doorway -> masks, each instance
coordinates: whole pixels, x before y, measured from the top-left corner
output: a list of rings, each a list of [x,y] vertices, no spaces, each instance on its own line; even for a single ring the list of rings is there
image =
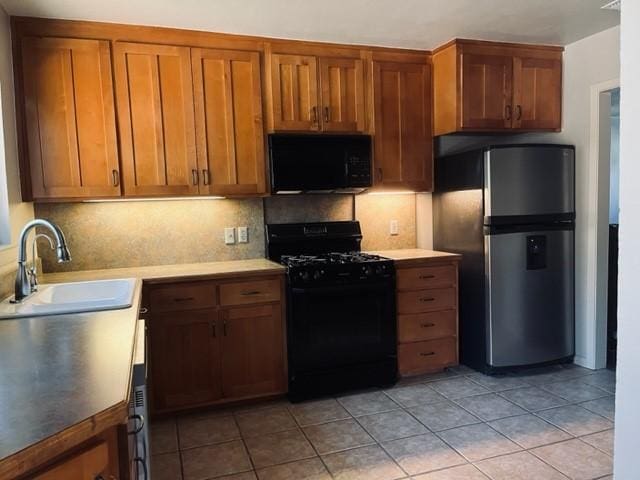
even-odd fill
[[[620,88],[615,88],[609,92],[610,100],[610,133],[609,206],[609,237],[608,260],[607,303],[607,368],[615,369],[617,348],[618,263],[619,199],[619,141],[620,119]]]
[[[592,339],[595,352],[595,368],[615,367],[617,339],[617,264],[618,252],[617,243],[619,199],[619,114],[620,92],[618,79],[592,86],[591,117],[591,141],[589,171],[590,212],[589,243],[589,272],[588,279],[592,295],[592,310],[595,321],[595,330]]]

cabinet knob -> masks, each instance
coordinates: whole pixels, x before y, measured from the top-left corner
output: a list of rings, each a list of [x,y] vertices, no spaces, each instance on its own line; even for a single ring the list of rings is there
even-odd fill
[[[210,177],[209,170],[207,169],[203,169],[202,172],[203,180],[203,184],[205,185],[209,185],[210,183]]]
[[[326,106],[324,108],[324,120],[325,122],[329,122],[330,120],[330,107]]]
[[[507,105],[505,108],[505,116],[506,120],[511,120],[512,116],[512,107],[511,105]]]
[[[516,120],[521,120],[522,116],[522,109],[521,105],[517,105],[516,108]]]
[[[119,175],[119,171],[115,169],[113,170],[112,171],[112,182],[114,187],[115,187],[119,186],[120,182]]]
[[[198,171],[197,169],[193,169],[192,172],[192,179],[193,185],[198,185],[199,181],[198,175]]]
[[[318,122],[318,111],[317,106],[313,106],[311,110],[312,122],[315,124],[319,123]]]

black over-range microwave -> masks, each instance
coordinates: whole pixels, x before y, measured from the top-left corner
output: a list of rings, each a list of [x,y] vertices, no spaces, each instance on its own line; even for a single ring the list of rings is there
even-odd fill
[[[272,134],[269,138],[269,152],[271,193],[334,192],[358,192],[372,186],[371,169],[371,135],[338,135]]]

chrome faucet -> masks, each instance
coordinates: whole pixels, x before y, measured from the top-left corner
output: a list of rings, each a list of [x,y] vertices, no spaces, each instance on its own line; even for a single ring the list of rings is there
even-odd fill
[[[37,282],[35,266],[35,254],[33,259],[34,263],[34,267],[27,271],[27,238],[30,231],[34,228],[39,226],[48,228],[53,235],[56,243],[56,254],[59,263],[69,262],[71,257],[67,247],[65,238],[63,233],[57,225],[45,219],[34,219],[26,224],[21,231],[18,244],[18,269],[15,282],[15,294],[12,302],[19,303],[37,290]],[[50,240],[52,247],[54,245]]]

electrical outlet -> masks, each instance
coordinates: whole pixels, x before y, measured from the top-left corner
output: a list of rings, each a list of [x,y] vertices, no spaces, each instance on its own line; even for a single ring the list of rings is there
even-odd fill
[[[235,228],[233,227],[226,227],[224,230],[224,236],[225,244],[228,245],[235,244]]]
[[[237,227],[238,241],[238,243],[248,243],[248,227],[244,226],[240,227]]]
[[[396,220],[391,220],[390,223],[390,230],[389,228],[390,235],[398,235],[399,230],[398,221]]]

